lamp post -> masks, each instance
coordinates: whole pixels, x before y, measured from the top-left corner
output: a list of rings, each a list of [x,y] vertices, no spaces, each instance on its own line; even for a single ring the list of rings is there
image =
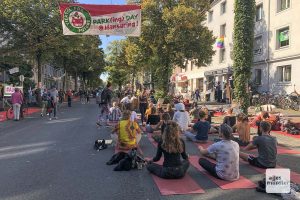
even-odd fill
[[[19,78],[19,79],[21,83],[21,87],[23,87],[24,77],[24,75],[20,75]]]

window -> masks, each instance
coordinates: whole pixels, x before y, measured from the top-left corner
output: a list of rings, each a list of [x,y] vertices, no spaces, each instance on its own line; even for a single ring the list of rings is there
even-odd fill
[[[226,34],[226,24],[224,24],[220,26],[220,36],[224,36],[225,38]]]
[[[291,80],[291,66],[289,65],[287,66],[279,66],[277,72],[278,70],[277,74],[278,72],[278,81],[281,82],[290,82]]]
[[[213,19],[213,11],[209,11],[208,16],[208,22],[211,22]]]
[[[290,6],[290,0],[278,0],[278,12],[282,11],[289,8]]]
[[[284,47],[289,46],[289,27],[285,27],[287,28],[283,28],[277,31],[277,45],[278,43],[277,47],[280,48]]]
[[[224,62],[226,57],[225,56],[225,51],[226,53],[225,48],[221,49],[220,50],[220,63]]]
[[[255,69],[255,74],[253,75],[255,75],[254,79],[254,83],[257,85],[261,85],[262,75],[262,70],[260,69]]]
[[[263,16],[263,4],[261,4],[257,6],[256,9],[256,22],[261,21]]]
[[[226,1],[225,1],[221,3],[221,10],[220,11],[221,15],[225,13],[226,11]]]
[[[253,54],[256,55],[261,55],[262,53],[262,36],[257,36],[259,37],[255,37],[254,39],[254,43],[253,52],[254,50]]]

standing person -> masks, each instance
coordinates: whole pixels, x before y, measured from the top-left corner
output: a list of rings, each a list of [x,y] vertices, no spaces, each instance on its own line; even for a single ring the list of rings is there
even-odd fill
[[[196,99],[197,103],[200,98],[200,93],[199,89],[196,89],[195,94]]]
[[[86,103],[89,103],[89,100],[90,96],[89,98],[90,93],[88,89],[85,94],[86,99]]]
[[[231,88],[229,83],[226,83],[225,90],[226,98],[226,102],[227,104],[231,104],[231,98],[232,100],[231,95]]]
[[[53,118],[56,119],[57,119],[57,108],[58,96],[58,92],[55,86],[52,86],[52,89],[50,91],[50,97],[52,101],[53,107]]]
[[[73,106],[71,105],[72,101],[72,94],[73,96],[71,89],[67,92],[67,96],[68,106],[69,107]]]
[[[199,147],[200,153],[205,156],[211,155],[215,155],[216,160],[216,164],[215,164],[208,160],[204,158],[200,158],[199,161],[200,166],[201,166],[213,176],[220,179],[231,181],[238,180],[239,178],[239,146],[236,142],[231,140],[232,128],[226,124],[222,124],[220,127],[220,132],[222,140],[211,145],[206,149],[200,146]]]
[[[152,160],[148,161],[147,170],[151,173],[161,178],[170,179],[179,179],[184,177],[187,170],[189,166],[188,156],[185,151],[185,145],[184,141],[180,137],[180,129],[178,125],[174,122],[170,121],[165,128],[162,136],[162,140],[158,144],[156,156]],[[164,156],[163,166],[152,162],[156,162],[160,160],[163,154]],[[180,160],[182,156],[183,160]]]
[[[217,82],[216,90],[217,96],[217,101],[220,103],[222,99],[222,90],[220,82]]]
[[[247,145],[243,150],[247,151],[258,148],[258,156],[256,157],[247,154],[242,152],[240,152],[240,157],[244,160],[249,162],[249,164],[260,168],[274,168],[276,167],[277,157],[277,138],[270,135],[271,125],[269,122],[263,121],[261,122],[260,123],[260,127],[262,134],[262,135],[255,137],[252,142]]]
[[[111,105],[112,93],[112,89],[111,91],[112,86],[110,82],[108,82],[106,86],[101,93],[100,107],[100,111],[99,120],[97,123],[98,126],[100,126],[102,125],[101,122],[105,121],[106,125],[108,125],[107,122],[109,114],[109,109]]]
[[[61,89],[60,88],[59,95],[59,103],[62,104],[64,100],[64,96],[65,94],[63,90]]]
[[[47,89],[44,89],[42,95],[42,103],[41,116],[42,118],[45,114],[46,116],[47,111],[47,108],[49,97]]]
[[[141,115],[141,120],[143,125],[143,122],[146,122],[145,113],[148,106],[147,101],[147,93],[145,87],[143,91],[140,95],[139,98],[139,107]]]
[[[21,93],[20,94],[20,90],[19,88],[15,88],[15,92],[12,94],[11,98],[13,106],[14,115],[14,119],[15,121],[19,121],[20,117],[20,111],[21,105],[23,102],[23,97]]]

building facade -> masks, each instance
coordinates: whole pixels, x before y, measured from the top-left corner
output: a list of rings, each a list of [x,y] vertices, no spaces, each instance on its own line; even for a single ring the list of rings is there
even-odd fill
[[[300,11],[300,0],[256,0],[256,7],[253,60],[251,84],[255,86],[260,92],[265,91],[269,91],[275,94],[285,93],[288,94],[294,91],[294,88],[300,90],[300,79],[297,78],[297,74],[300,74],[300,49],[296,49],[300,44],[300,38],[296,36],[300,31],[300,27],[297,23],[300,19],[299,11]],[[175,69],[171,79],[176,86],[175,93],[191,93],[198,88],[202,94],[202,100],[214,101],[215,95],[215,86],[219,81],[223,89],[225,83],[233,84],[232,76],[233,72],[233,43],[234,15],[234,0],[214,0],[211,4],[211,8],[207,15],[207,19],[205,24],[217,39],[216,43],[213,47],[215,54],[212,59],[212,63],[207,66],[196,66],[194,61],[187,61],[186,69]]]

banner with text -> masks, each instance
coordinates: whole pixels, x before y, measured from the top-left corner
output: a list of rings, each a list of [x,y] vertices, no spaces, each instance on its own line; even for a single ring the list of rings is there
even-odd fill
[[[141,6],[137,5],[102,5],[80,4],[68,4],[63,3],[59,4],[62,23],[63,29],[63,35],[108,35],[131,36],[140,36],[141,32]]]

